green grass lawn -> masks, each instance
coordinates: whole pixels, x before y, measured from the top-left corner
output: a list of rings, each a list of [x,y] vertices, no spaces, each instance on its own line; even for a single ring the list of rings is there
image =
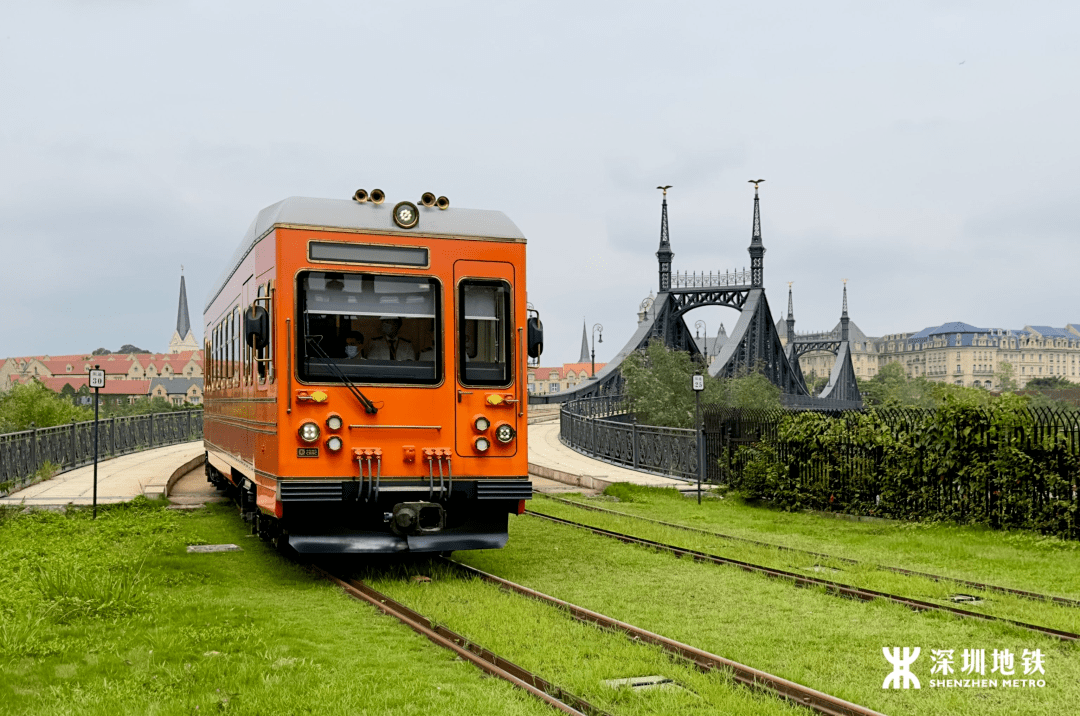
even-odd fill
[[[483,676],[476,668],[285,559],[248,534],[232,507],[221,505],[181,515],[141,499],[132,504],[100,508],[96,523],[86,513],[18,515],[13,509],[0,513],[0,712],[6,714],[192,714],[224,712],[242,714],[548,714],[550,709],[510,684]],[[236,543],[245,550],[237,553],[186,554],[187,544]]]
[[[903,522],[855,522],[808,513],[781,511],[747,504],[733,494],[722,499],[708,498],[700,505],[674,491],[620,484],[608,489],[610,495],[588,498],[573,494],[562,497],[629,513],[776,544],[879,564],[1065,597],[1080,599],[1080,542],[1020,531],[997,531],[977,526]],[[555,502],[539,499],[530,504],[535,508],[547,510]]]
[[[948,582],[943,582],[876,569],[874,560],[855,565],[808,555],[719,538],[635,519],[588,511],[551,500],[535,500],[532,507],[535,511],[598,527],[715,555],[780,569],[816,578],[923,600],[944,606],[954,606],[970,611],[1080,634],[1080,608],[1033,600],[1007,594],[978,590]],[[839,525],[833,523],[836,545],[844,545],[849,527],[859,527],[846,523]],[[982,598],[982,603],[954,603],[949,597],[961,593]],[[883,560],[892,556],[882,550],[877,558]],[[729,566],[716,566],[720,569],[737,569]],[[835,557],[839,550],[829,549]]]
[[[190,513],[176,513],[142,499],[102,509],[95,523],[84,510],[67,514],[0,512],[0,712],[16,714],[200,714],[209,710],[250,714],[551,714],[550,708],[506,683],[489,677],[251,538],[231,505],[215,505]],[[511,541],[505,550],[454,554],[466,563],[695,646],[889,714],[1022,715],[1074,713],[1080,700],[1080,647],[1007,626],[912,612],[896,604],[854,602],[730,568],[691,562],[530,517],[511,517]],[[794,707],[734,685],[725,674],[701,674],[656,649],[575,621],[556,610],[421,560],[360,560],[348,563],[375,586],[433,619],[616,714],[791,714]],[[845,556],[944,573],[951,567],[946,557],[922,555],[953,536],[963,537],[975,561],[981,544],[990,545],[1000,579],[990,579],[979,564],[968,577],[1071,596],[1079,590],[1050,589],[1076,560],[1075,552],[1053,540],[989,533],[945,526],[911,529],[772,512],[716,500],[703,505],[661,492],[622,490],[623,502],[607,505],[665,519]],[[1037,647],[1045,656],[1045,689],[930,689],[929,650],[943,648],[962,649],[1009,649],[1018,656]],[[921,690],[883,691],[882,682],[891,670],[880,649],[916,645],[924,650],[913,670],[925,684]],[[642,692],[603,684],[608,679],[656,674],[672,678],[681,689]],[[239,553],[186,554],[187,544],[229,542],[243,546]],[[538,498],[532,506],[595,523],[599,516]],[[698,537],[664,527],[651,537],[668,541]],[[727,554],[721,541],[706,537],[697,548]],[[1047,575],[1022,565],[1028,554],[1047,566]],[[612,517],[624,530],[640,533],[643,523]],[[790,562],[792,556],[767,549],[761,554]],[[419,572],[433,581],[412,581]]]
[[[483,645],[511,661],[586,699],[595,706],[620,715],[717,713],[748,716],[808,713],[794,705],[740,686],[723,673],[704,674],[656,647],[633,642],[622,635],[574,620],[569,614],[469,577],[443,563],[413,563],[397,572],[362,570],[356,574],[378,590]],[[664,676],[678,686],[645,691],[608,685],[605,681],[640,676]],[[432,581],[416,582],[410,578],[418,574],[429,577]]]
[[[888,714],[1022,715],[1072,714],[1080,700],[1080,647],[1009,626],[955,618],[941,614],[917,614],[899,605],[883,602],[855,602],[739,570],[696,563],[526,516],[512,518],[510,543],[505,550],[455,554],[461,561],[574,603]],[[1008,649],[1019,658],[1024,649],[1039,649],[1045,657],[1045,689],[957,689],[929,688],[931,649],[955,649],[957,670],[963,649],[986,649],[986,678],[1002,678],[990,672],[993,649]],[[924,683],[921,690],[882,690],[882,682],[892,669],[883,657],[882,647],[921,647],[922,655],[912,670]],[[481,642],[497,638],[501,625],[483,625],[434,603],[431,610],[444,615],[448,625]],[[411,588],[399,586],[398,594],[408,603]],[[833,529],[846,529],[849,524],[836,522]]]

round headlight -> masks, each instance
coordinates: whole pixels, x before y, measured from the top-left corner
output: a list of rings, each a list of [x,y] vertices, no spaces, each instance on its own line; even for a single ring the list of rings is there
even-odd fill
[[[341,429],[343,425],[343,421],[341,417],[335,414],[332,414],[327,418],[326,423],[328,428],[333,431],[336,431]]]
[[[331,436],[326,442],[326,446],[328,450],[336,452],[341,450],[343,443],[342,439],[338,436]]]
[[[478,416],[475,420],[474,425],[476,430],[480,432],[486,431],[490,426],[490,421],[486,417],[482,416]]]
[[[505,423],[498,426],[495,431],[495,436],[498,441],[505,444],[510,442],[514,439],[515,433],[514,429],[508,424]]]
[[[475,448],[480,452],[486,452],[490,446],[490,442],[487,438],[483,437],[478,437],[475,442]]]
[[[315,422],[305,422],[300,427],[298,432],[301,439],[307,442],[315,442],[320,437],[320,428]]]

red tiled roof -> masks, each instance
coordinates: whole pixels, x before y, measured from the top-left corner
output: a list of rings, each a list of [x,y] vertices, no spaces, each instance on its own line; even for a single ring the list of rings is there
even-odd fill
[[[100,389],[101,393],[107,395],[148,395],[151,380],[140,380],[106,379],[104,388]],[[65,385],[70,385],[77,391],[88,384],[88,375],[72,375],[70,376],[44,377],[39,379],[47,388],[59,393]]]

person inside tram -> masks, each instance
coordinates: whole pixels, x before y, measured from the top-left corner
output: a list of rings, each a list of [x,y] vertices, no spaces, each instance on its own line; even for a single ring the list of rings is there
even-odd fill
[[[364,342],[364,338],[362,334],[356,331],[349,331],[346,335],[344,341],[344,353],[347,360],[353,361],[362,359],[361,353]]]
[[[375,360],[416,361],[416,354],[411,342],[406,339],[397,337],[404,320],[398,316],[383,316],[380,320],[381,331],[383,335],[371,341],[367,351],[367,358]]]

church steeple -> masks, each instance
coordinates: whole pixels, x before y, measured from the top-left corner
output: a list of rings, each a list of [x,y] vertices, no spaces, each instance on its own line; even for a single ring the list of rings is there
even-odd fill
[[[753,288],[759,288],[763,286],[763,256],[766,250],[763,246],[761,233],[758,190],[760,183],[764,183],[764,179],[749,180],[755,188],[753,224],[751,244],[748,249],[751,259],[751,283]]]
[[[590,356],[586,326],[584,319],[583,320],[583,329],[581,346],[579,359],[578,363],[586,363],[590,361]]]
[[[169,344],[169,353],[178,353],[200,349],[192,332],[186,290],[186,284],[183,272],[183,267],[181,267],[181,277],[176,329]]]
[[[671,185],[656,187],[663,191],[661,230],[659,249],[656,253],[659,265],[659,292],[667,292],[671,287],[671,262],[674,256],[670,246],[666,193]]]

